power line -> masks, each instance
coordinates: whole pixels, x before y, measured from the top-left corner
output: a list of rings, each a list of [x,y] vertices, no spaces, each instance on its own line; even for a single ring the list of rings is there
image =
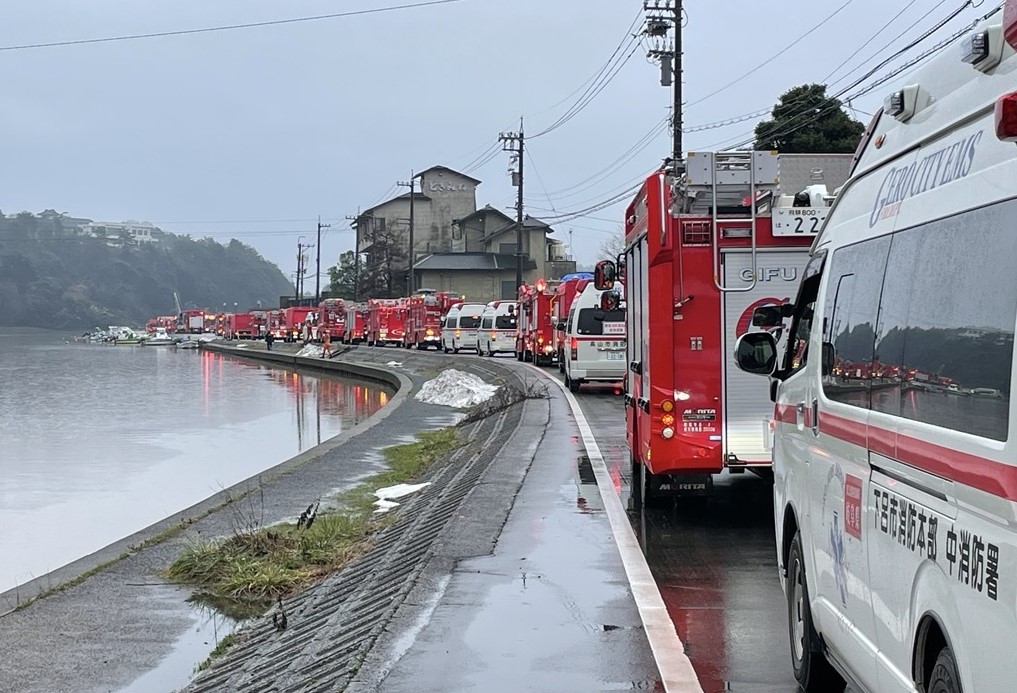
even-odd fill
[[[869,93],[907,70],[916,66],[969,32],[971,28],[998,11],[998,8],[961,29],[924,52],[894,69],[879,79],[847,97],[847,102]],[[934,27],[900,51],[873,68],[865,75],[831,97],[840,100],[848,90],[857,86],[879,69],[895,58],[918,45],[944,26],[962,11],[973,3],[969,0]],[[812,118],[793,126],[789,125],[782,131],[775,133],[767,133],[768,138],[785,137],[815,122],[820,118],[840,106],[831,105],[814,114]],[[745,146],[753,142],[754,138],[734,144],[733,148]],[[810,109],[792,115],[790,121],[802,115],[809,113]]]
[[[467,0],[429,0],[407,4],[342,12],[313,16],[276,20],[190,29],[87,39],[83,39],[5,46],[0,46],[0,51],[9,51],[94,44],[117,42],[228,31],[310,22],[395,11],[462,2]]]
[[[971,27],[994,13],[997,9],[963,28],[936,46],[869,86],[856,93],[845,96],[851,89],[856,88],[880,69],[919,45],[929,38],[974,3],[968,0],[909,43],[871,68],[863,75],[828,98],[837,100],[850,101],[868,93],[909,67],[915,65],[968,31]],[[830,107],[813,114],[812,107],[807,107],[790,116],[784,130],[766,134],[771,138],[787,136],[814,122],[834,109]],[[755,140],[754,131],[743,133],[723,141],[709,145],[707,150],[719,147],[737,148],[751,144]],[[877,56],[893,44],[896,38],[871,56],[866,62]],[[790,126],[794,120],[810,114],[814,115],[806,121]],[[750,139],[744,140],[732,145],[730,143],[748,135],[753,135]],[[844,81],[848,76],[844,76],[830,84]]]
[[[641,17],[643,10],[639,9],[622,39],[607,60],[593,77],[585,82],[587,86],[583,92],[562,115],[549,126],[530,138],[538,137],[549,133],[562,126],[585,108],[607,85],[630,58],[639,46],[638,37],[632,34]],[[622,59],[619,55],[635,43],[632,51]],[[567,101],[570,96],[562,101]]]
[[[785,53],[831,20],[855,0],[848,0],[840,6],[824,19],[802,34],[780,51],[742,75],[711,92],[700,98],[685,105],[686,109],[705,101],[722,92],[758,71]]]
[[[546,196],[552,211],[557,215],[557,210],[555,209],[554,204],[547,192],[547,190],[542,178],[537,170],[530,150],[526,148],[525,153],[528,158],[529,158],[531,166],[545,195]]]

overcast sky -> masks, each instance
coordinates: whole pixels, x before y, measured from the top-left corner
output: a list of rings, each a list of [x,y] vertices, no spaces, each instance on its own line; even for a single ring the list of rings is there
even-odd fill
[[[173,232],[245,241],[289,274],[293,273],[298,235],[314,236],[316,216],[331,224],[322,243],[322,268],[354,244],[347,216],[383,200],[408,173],[440,163],[463,171],[494,145],[499,131],[516,127],[521,114],[529,137],[553,123],[582,92],[567,98],[606,63],[642,9],[642,0],[463,0],[450,4],[310,22],[143,40],[19,50],[0,50],[0,208],[6,213],[49,208],[102,221],[149,220]],[[685,127],[712,123],[771,107],[783,91],[803,82],[833,81],[833,91],[850,83],[853,68],[875,64],[959,6],[961,0],[685,0]],[[671,93],[659,85],[659,72],[639,46],[602,92],[567,124],[527,142],[526,211],[537,217],[581,209],[620,192],[654,168],[671,149],[667,132],[643,139],[666,115]],[[150,33],[293,18],[412,3],[399,0],[7,0],[0,25],[0,48],[27,44]],[[556,226],[556,237],[568,242],[571,228],[576,259],[592,263],[603,240],[619,231],[623,202],[588,217]],[[478,205],[489,203],[510,211],[515,195],[507,176],[508,154],[498,154],[470,174],[479,179]],[[755,120],[685,135],[685,150],[717,148],[749,137]],[[889,84],[854,102],[856,117],[866,121],[891,88]],[[965,11],[936,37],[944,37],[990,9],[993,1]],[[902,15],[853,58],[848,58],[900,11]],[[756,68],[756,72],[705,100],[699,100]],[[803,39],[767,65],[759,66],[804,35]],[[811,34],[807,32],[840,8],[839,12]]]

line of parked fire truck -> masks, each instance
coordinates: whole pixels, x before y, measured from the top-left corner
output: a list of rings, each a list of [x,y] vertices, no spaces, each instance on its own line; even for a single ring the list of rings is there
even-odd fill
[[[478,303],[452,292],[421,289],[409,297],[348,302],[340,298],[326,298],[317,305],[231,313],[215,313],[199,309],[186,310],[176,316],[160,316],[149,321],[145,327],[150,333],[160,329],[177,333],[214,333],[227,340],[262,340],[268,335],[286,342],[322,343],[326,335],[332,343],[360,344],[425,349],[432,347],[450,354],[467,350],[485,356],[509,352],[519,360],[547,366],[556,364],[574,391],[585,381],[621,381],[624,374],[625,329],[623,310],[605,313],[600,309],[600,292],[593,285],[592,273],[573,273],[553,281],[540,280],[519,286],[517,299]]]

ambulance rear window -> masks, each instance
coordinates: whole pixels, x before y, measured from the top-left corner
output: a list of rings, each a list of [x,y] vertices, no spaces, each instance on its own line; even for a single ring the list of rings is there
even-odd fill
[[[577,334],[584,335],[601,335],[605,334],[604,327],[604,323],[625,323],[625,310],[616,310],[608,312],[604,312],[598,308],[583,308],[578,313],[578,319],[576,329]]]
[[[515,329],[517,322],[515,315],[500,315],[496,317],[495,324],[496,329]]]

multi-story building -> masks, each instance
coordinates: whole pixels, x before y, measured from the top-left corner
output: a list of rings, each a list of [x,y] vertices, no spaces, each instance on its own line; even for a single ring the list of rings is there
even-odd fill
[[[515,281],[517,256],[516,222],[513,218],[489,205],[477,210],[476,189],[481,181],[443,166],[434,166],[416,175],[418,184],[412,198],[414,286],[458,292],[476,301],[516,297]],[[411,194],[406,192],[363,211],[356,217],[357,246],[365,272],[378,278],[370,292],[392,296],[402,295],[407,291],[410,265],[409,233],[411,210]],[[526,216],[523,225],[523,275],[526,282],[540,277],[554,279],[575,269],[575,263],[566,257],[563,243],[547,236],[554,231],[545,223]]]

